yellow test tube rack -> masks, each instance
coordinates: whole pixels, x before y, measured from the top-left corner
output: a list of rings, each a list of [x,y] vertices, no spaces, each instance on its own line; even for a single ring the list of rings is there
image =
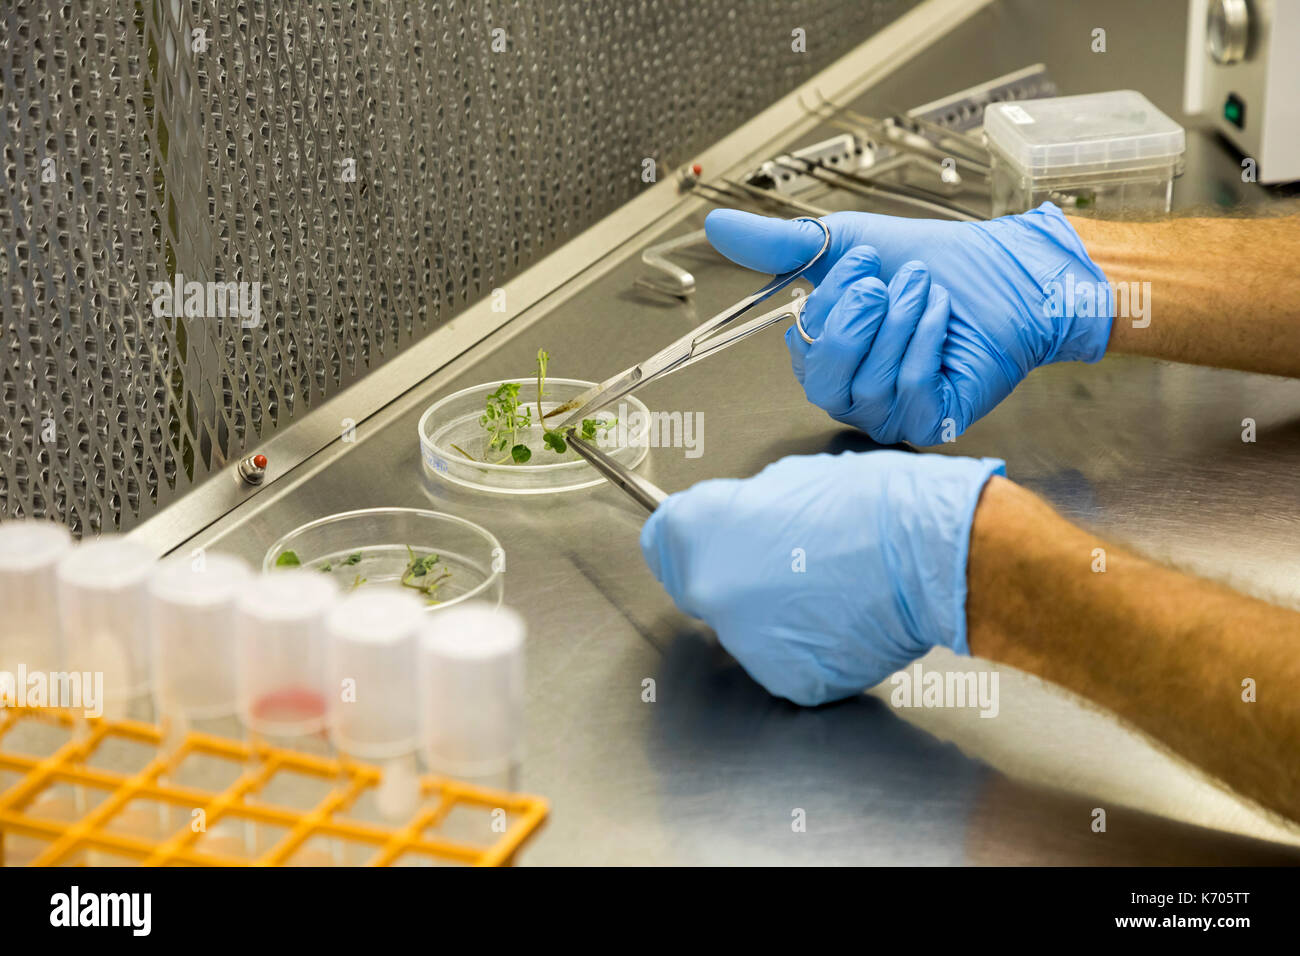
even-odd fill
[[[100,855],[148,866],[283,866],[300,862],[308,842],[325,843],[342,859],[365,857],[364,865],[511,865],[523,845],[540,829],[549,813],[546,801],[535,796],[476,787],[444,777],[426,776],[420,780],[421,804],[403,826],[391,826],[350,818],[347,814],[365,792],[380,785],[383,771],[374,766],[194,732],[177,741],[168,741],[160,727],[138,721],[85,718],[62,710],[15,708],[0,710],[0,780],[19,777],[0,793],[0,864],[4,864],[5,839],[17,834],[40,848],[28,862],[39,867],[77,864]],[[268,781],[278,773],[299,774],[329,783],[328,794],[311,808],[290,809],[256,799]],[[243,770],[225,790],[200,789],[173,783],[168,771],[194,755],[239,763]],[[222,822],[273,829],[279,835],[263,852],[242,856],[216,851],[203,844],[203,835]],[[5,737],[23,721],[45,721],[71,732],[68,741],[44,756],[6,750]],[[178,824],[147,837],[112,824],[129,806],[140,801],[174,809]],[[92,765],[91,758],[102,745],[114,740],[152,747],[156,753],[138,772],[125,773]],[[96,795],[93,805],[74,819],[56,819],[40,814],[37,797],[53,786]],[[500,821],[500,826],[480,829],[496,838],[482,845],[455,840],[438,832],[451,813],[469,810]]]

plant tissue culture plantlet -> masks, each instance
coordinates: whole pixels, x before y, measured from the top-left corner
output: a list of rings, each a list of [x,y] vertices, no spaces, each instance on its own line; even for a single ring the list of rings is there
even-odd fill
[[[400,581],[402,586],[416,590],[422,594],[430,604],[437,604],[436,592],[443,582],[452,575],[450,570],[436,568],[440,561],[439,555],[433,553],[418,557],[414,550],[407,546],[409,561]]]
[[[479,421],[486,434],[485,448],[491,453],[509,452],[497,460],[491,460],[486,453],[482,461],[494,464],[526,464],[532,459],[533,451],[527,444],[519,441],[520,432],[527,434],[534,427],[533,408],[519,401],[520,383],[502,383],[487,399],[485,410]],[[541,427],[543,445],[558,454],[564,454],[568,449],[567,441],[559,429],[551,429],[546,426],[542,403],[545,391],[549,353],[543,349],[538,349],[536,374],[537,386],[535,423]],[[617,419],[606,420],[584,419],[577,431],[584,440],[594,440],[599,433],[616,425]],[[455,450],[471,460],[480,460],[459,446],[451,444]]]
[[[437,567],[441,560],[439,555],[431,553],[420,556],[408,545],[404,545],[409,559],[398,580],[399,585],[419,591],[431,605],[440,603],[436,596],[443,582],[452,576],[451,570]],[[315,565],[316,570],[326,573],[333,573],[337,570],[359,566],[366,556],[362,550],[350,554],[343,560],[332,561],[327,559]],[[292,550],[285,550],[278,555],[275,562],[276,568],[293,568],[303,566],[298,554]],[[350,583],[350,589],[354,590],[367,582],[367,578],[357,572]],[[377,559],[382,559],[382,555],[374,555]]]

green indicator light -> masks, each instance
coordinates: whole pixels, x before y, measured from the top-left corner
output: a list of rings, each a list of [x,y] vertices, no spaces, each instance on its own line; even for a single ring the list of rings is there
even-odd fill
[[[1229,94],[1223,106],[1223,115],[1226,120],[1238,128],[1244,128],[1244,109],[1245,105],[1241,98],[1235,94]]]

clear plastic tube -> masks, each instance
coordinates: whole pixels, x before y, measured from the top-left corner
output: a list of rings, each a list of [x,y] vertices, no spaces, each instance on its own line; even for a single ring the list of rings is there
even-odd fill
[[[155,565],[153,553],[145,547],[120,536],[105,536],[85,543],[65,555],[55,569],[65,668],[71,672],[95,674],[97,680],[102,678],[103,710],[110,716],[148,717],[141,706],[149,692],[150,662],[146,583]]]
[[[199,552],[189,558],[172,558],[157,565],[147,582],[152,660],[153,701],[163,732],[163,749],[174,753],[190,729],[226,736],[238,735],[235,654],[235,608],[238,597],[248,585],[252,574],[244,561],[224,555]],[[176,783],[208,789],[224,787],[225,761],[201,755],[190,755],[178,764],[168,765],[161,778]],[[234,846],[251,855],[256,849],[254,829],[233,819],[218,821],[202,838],[205,845],[230,852]],[[158,828],[171,833],[188,818],[180,809],[170,804],[159,807]]]
[[[63,670],[57,615],[55,567],[74,546],[68,529],[44,520],[16,520],[0,523],[0,696],[6,705],[45,706],[64,702],[50,698],[50,674]],[[79,789],[56,781],[35,796],[28,808],[29,812],[54,820],[74,821],[85,811]],[[19,861],[42,851],[46,845],[16,833],[3,834],[5,856]],[[39,682],[48,692],[34,699],[29,692],[37,684],[31,679],[37,674],[44,675]]]
[[[338,599],[338,588],[333,578],[316,570],[286,569],[254,576],[237,599],[235,636],[239,718],[253,743],[325,756],[331,750],[325,733],[328,692],[328,644],[325,628],[326,617]],[[253,853],[265,853],[282,835],[278,828],[252,824],[245,831]],[[263,799],[273,803],[294,803],[294,794],[279,787],[280,775],[272,774],[263,790],[249,799]]]
[[[418,627],[425,615],[425,604],[412,595],[394,590],[350,593],[331,611],[326,625],[331,647],[330,731],[332,741],[343,757],[380,761],[384,776],[374,793],[368,793],[356,812],[363,817],[372,812],[387,822],[406,820],[419,804],[420,792],[416,753],[418,742],[417,666],[416,649]],[[348,864],[363,862],[360,858],[341,861]]]
[[[149,578],[148,587],[155,705],[160,714],[202,720],[234,715],[237,702],[235,655],[235,605],[240,594],[248,585],[251,574],[247,565],[237,558],[216,554],[200,554],[192,558],[177,558],[160,563]]]
[[[425,610],[424,604],[412,595],[376,590],[370,593],[358,592],[345,597],[328,615],[327,630],[332,647],[330,728],[336,746],[346,754],[363,758],[382,759],[416,751],[418,742],[416,690],[416,635]]]
[[[478,604],[466,604],[429,617],[421,629],[419,646],[422,750],[429,768],[434,772],[492,786],[513,787],[519,761],[523,731],[525,622],[514,610]]]
[[[326,618],[338,599],[338,587],[332,577],[312,570],[289,569],[256,576],[241,594],[237,606],[236,633],[239,714],[244,726],[254,733],[282,742],[321,734],[326,726],[328,690],[328,645],[325,628]]]
[[[117,535],[106,535],[82,543],[63,557],[56,569],[58,612],[64,652],[64,667],[71,676],[80,676],[83,684],[95,687],[95,701],[83,701],[84,714],[113,718],[152,719],[149,695],[150,660],[146,590],[146,582],[156,564],[150,549]],[[118,824],[147,837],[158,828],[151,812],[137,808],[119,814]],[[75,790],[79,816],[90,810],[89,794],[80,785]],[[86,865],[110,865],[108,858],[98,850],[87,850]]]
[[[62,664],[56,608],[55,566],[74,546],[68,530],[51,522],[35,520],[17,520],[0,523],[0,604],[4,618],[0,639],[0,679],[15,683],[20,670],[48,672],[58,670]]]

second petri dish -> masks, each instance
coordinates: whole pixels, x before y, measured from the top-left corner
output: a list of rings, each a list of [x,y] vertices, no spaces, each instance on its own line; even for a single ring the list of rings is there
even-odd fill
[[[333,576],[345,594],[364,588],[398,589],[422,598],[431,611],[472,600],[499,605],[503,594],[504,552],[496,538],[479,525],[453,515],[411,508],[374,508],[332,515],[298,527],[273,544],[264,557],[263,570],[271,574],[283,567],[304,567]]]

